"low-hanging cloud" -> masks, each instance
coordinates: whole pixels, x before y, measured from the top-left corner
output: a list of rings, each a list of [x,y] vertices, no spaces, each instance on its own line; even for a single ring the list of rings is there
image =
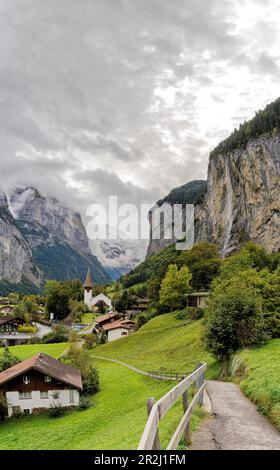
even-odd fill
[[[21,183],[35,186],[62,199],[83,211],[88,203],[101,201],[113,192],[124,202],[156,201],[172,188],[193,179],[206,177],[208,152],[237,125],[280,94],[279,75],[279,5],[277,0],[260,1],[216,0],[140,0],[48,0],[1,0],[0,12],[0,172],[7,187]]]

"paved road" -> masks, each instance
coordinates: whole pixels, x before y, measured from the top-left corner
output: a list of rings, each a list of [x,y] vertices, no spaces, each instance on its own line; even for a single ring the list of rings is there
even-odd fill
[[[207,381],[207,389],[212,405],[213,416],[204,422],[199,430],[193,436],[191,450],[280,450],[280,434],[276,428],[262,415],[257,411],[255,405],[242,394],[238,386],[232,383],[213,381]]]
[[[53,330],[50,327],[39,323],[35,323],[38,329],[38,331],[35,336],[39,338],[41,338],[45,335],[51,332]]]
[[[6,334],[0,335],[0,340],[24,340],[28,340],[35,336],[41,339],[44,335],[49,333],[53,330],[50,327],[43,325],[39,323],[35,323],[38,329],[37,333],[35,335],[31,334],[21,333],[10,334]]]

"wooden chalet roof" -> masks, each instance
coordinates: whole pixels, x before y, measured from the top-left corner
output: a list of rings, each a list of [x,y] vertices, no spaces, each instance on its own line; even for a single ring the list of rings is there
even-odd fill
[[[128,330],[136,324],[132,321],[128,320],[117,320],[111,323],[107,323],[102,327],[104,331],[108,331],[120,328],[123,328]]]
[[[78,389],[82,389],[82,382],[81,375],[80,371],[57,360],[52,357],[47,355],[43,353],[39,353],[34,356],[23,361],[0,373],[0,386],[8,382],[21,374],[33,369],[38,371],[42,373],[74,387]]]

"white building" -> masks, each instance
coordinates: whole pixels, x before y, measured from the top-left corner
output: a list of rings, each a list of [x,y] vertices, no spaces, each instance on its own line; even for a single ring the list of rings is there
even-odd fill
[[[112,309],[112,304],[111,299],[102,293],[94,297],[93,296],[92,289],[93,291],[93,285],[91,277],[90,269],[88,269],[86,279],[83,285],[84,289],[84,303],[89,307],[87,308],[92,309],[101,305],[102,304],[106,307],[110,309]]]
[[[81,373],[77,370],[43,353],[40,353],[0,373],[0,394],[5,394],[8,405],[7,414],[10,416],[17,412],[23,412],[29,414],[39,412],[44,409],[49,408],[53,405],[60,405],[64,407],[78,406],[82,387]]]

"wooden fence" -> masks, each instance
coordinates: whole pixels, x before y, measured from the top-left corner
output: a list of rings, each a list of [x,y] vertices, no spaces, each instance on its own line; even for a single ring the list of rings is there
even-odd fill
[[[160,440],[158,426],[160,421],[174,404],[181,395],[182,395],[184,416],[182,418],[166,449],[169,450],[176,450],[183,434],[185,434],[185,441],[187,446],[190,442],[189,422],[196,404],[202,404],[203,400],[203,394],[205,386],[205,372],[208,366],[204,363],[199,363],[196,369],[188,376],[184,378],[164,396],[156,402],[152,397],[147,402],[148,419],[140,442],[137,450],[160,450]],[[191,385],[194,385],[194,395],[189,405],[188,393]]]
[[[180,381],[187,376],[185,372],[178,372],[163,370],[161,369],[157,371],[148,371],[148,375],[152,378],[158,379],[160,380]]]

